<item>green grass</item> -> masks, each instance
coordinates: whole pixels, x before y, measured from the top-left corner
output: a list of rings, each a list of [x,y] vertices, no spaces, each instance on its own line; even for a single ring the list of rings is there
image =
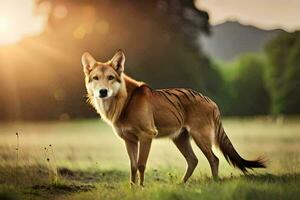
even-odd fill
[[[300,195],[300,119],[292,118],[275,122],[267,118],[253,118],[251,119],[224,119],[224,126],[235,147],[242,156],[249,159],[262,155],[268,159],[268,168],[263,170],[255,170],[250,176],[245,176],[228,164],[218,150],[214,150],[220,159],[220,180],[214,182],[211,178],[209,166],[207,161],[199,149],[194,145],[194,149],[199,159],[198,167],[187,184],[181,184],[180,181],[186,167],[184,159],[171,141],[167,139],[159,139],[154,141],[150,154],[146,174],[146,188],[137,187],[130,188],[129,181],[129,163],[123,143],[112,131],[110,127],[98,120],[66,122],[32,123],[0,123],[0,199],[119,199],[232,199],[298,199]],[[18,163],[16,163],[17,152],[15,148],[17,144],[16,132],[19,133]]]

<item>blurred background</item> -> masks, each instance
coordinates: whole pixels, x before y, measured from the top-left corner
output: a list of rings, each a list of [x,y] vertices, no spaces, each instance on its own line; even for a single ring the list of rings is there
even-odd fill
[[[214,0],[149,0],[145,1],[99,0],[1,0],[0,8],[0,121],[45,120],[66,120],[98,117],[86,102],[84,80],[81,63],[82,52],[89,51],[100,61],[106,61],[120,48],[124,50],[126,55],[126,74],[147,83],[153,88],[176,87],[189,87],[199,91],[208,96],[218,103],[223,114],[228,116],[277,115],[292,115],[300,113],[300,31],[299,11],[300,1],[290,0],[288,6],[285,0],[264,1]]]
[[[225,199],[299,199],[300,169],[300,24],[300,0],[294,0],[131,0],[0,0],[0,199],[8,199],[7,194],[19,193],[21,197],[9,199],[195,199],[215,199],[221,197]],[[87,103],[81,57],[86,50],[100,61],[108,61],[120,47],[124,50],[126,57],[125,72],[134,78],[148,83],[152,88],[187,87],[198,91],[214,100],[220,107],[226,132],[237,150],[245,159],[252,159],[261,156],[267,159],[267,169],[250,172],[255,176],[240,176],[240,172],[229,165],[219,151],[214,151],[220,160],[220,176],[223,181],[211,181],[209,163],[196,144],[192,143],[200,163],[186,188],[178,183],[185,167],[185,160],[170,140],[154,140],[147,167],[146,180],[147,190],[130,190],[128,186],[129,164],[123,142],[115,137],[111,128],[100,120],[93,108]],[[91,191],[86,192],[87,183],[92,185]]]

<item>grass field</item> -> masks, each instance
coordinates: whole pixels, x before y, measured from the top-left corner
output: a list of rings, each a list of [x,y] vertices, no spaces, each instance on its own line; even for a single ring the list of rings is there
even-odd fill
[[[220,159],[220,180],[212,181],[208,163],[199,149],[194,144],[194,149],[199,159],[199,164],[188,184],[181,184],[180,180],[186,167],[184,159],[171,141],[167,139],[159,139],[154,141],[150,154],[146,174],[146,188],[137,187],[130,188],[129,181],[129,165],[126,152],[123,143],[112,131],[109,127],[98,120],[66,122],[28,123],[0,123],[0,199],[114,199],[168,199],[172,200],[181,199],[277,199],[299,199],[300,195],[300,119],[287,119],[275,122],[266,118],[254,118],[250,119],[224,119],[224,126],[231,140],[240,154],[246,158],[255,158],[261,154],[268,159],[268,168],[263,170],[255,170],[250,176],[245,176],[228,164],[218,150],[215,151]],[[18,145],[16,133],[18,131],[19,145]]]

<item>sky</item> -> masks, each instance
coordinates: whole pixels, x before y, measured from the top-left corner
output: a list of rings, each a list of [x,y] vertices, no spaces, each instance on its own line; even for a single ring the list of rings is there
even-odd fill
[[[227,20],[236,20],[243,24],[249,25],[253,25],[260,28],[265,29],[269,29],[280,28],[289,31],[300,30],[300,0],[235,0],[196,0],[196,6],[201,9],[208,11],[210,18],[210,24],[215,25],[222,23]]]

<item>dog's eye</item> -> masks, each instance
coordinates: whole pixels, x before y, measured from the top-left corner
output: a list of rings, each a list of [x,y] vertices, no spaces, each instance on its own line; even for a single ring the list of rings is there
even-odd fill
[[[92,79],[95,80],[99,80],[98,76],[93,76]]]
[[[108,75],[108,80],[113,80],[115,77],[111,75],[109,77]]]

